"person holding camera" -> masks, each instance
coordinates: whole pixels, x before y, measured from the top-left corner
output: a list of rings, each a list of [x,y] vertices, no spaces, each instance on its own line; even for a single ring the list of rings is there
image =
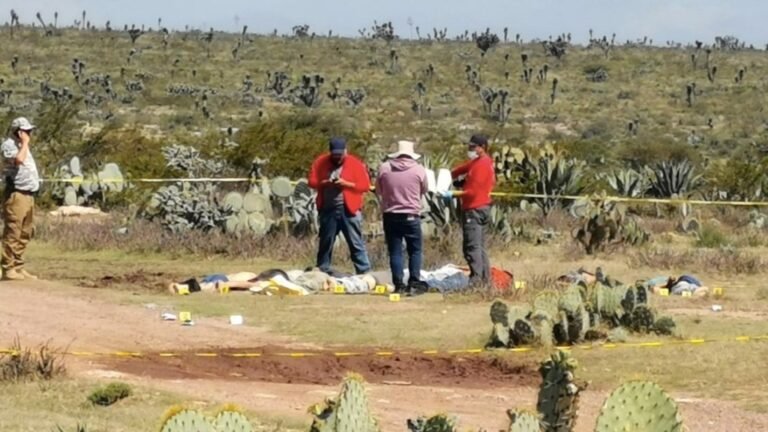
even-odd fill
[[[491,193],[495,185],[495,174],[493,161],[488,152],[488,142],[486,137],[482,135],[473,135],[468,143],[468,155],[469,161],[452,170],[452,177],[457,180],[463,178],[459,183],[462,189],[458,192],[448,191],[444,192],[443,196],[448,199],[456,196],[460,196],[463,213],[462,225],[463,229],[463,252],[470,269],[470,286],[490,286],[491,280],[491,269],[485,243],[487,227],[490,222],[490,211],[492,203]]]
[[[12,121],[10,129],[12,138],[5,140],[0,147],[3,157],[5,186],[3,204],[4,227],[3,234],[3,246],[1,264],[3,273],[2,280],[13,280],[38,279],[24,269],[24,253],[33,233],[34,196],[39,190],[40,180],[37,168],[30,149],[30,142],[32,133],[35,128],[26,118],[21,117]]]
[[[367,168],[361,160],[348,154],[346,139],[336,136],[329,141],[329,152],[318,157],[312,164],[309,175],[308,184],[311,188],[317,190],[317,205],[319,224],[319,244],[317,256],[317,266],[322,272],[330,273],[333,248],[337,237],[340,231],[347,242],[356,274],[365,274],[371,270],[362,229],[362,217],[363,195],[370,191],[371,186]]]

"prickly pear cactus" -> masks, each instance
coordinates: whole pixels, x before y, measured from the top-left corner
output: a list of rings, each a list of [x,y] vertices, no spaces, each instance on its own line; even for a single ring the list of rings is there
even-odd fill
[[[622,307],[626,314],[631,314],[637,304],[636,297],[636,292],[634,287],[629,287],[626,291],[621,302]]]
[[[490,310],[490,314],[491,320],[493,324],[502,324],[506,326],[510,325],[508,318],[509,312],[509,307],[503,301],[496,300],[491,306]]]
[[[680,432],[684,431],[682,420],[676,404],[657,384],[650,382],[629,382],[614,390],[604,403],[597,420],[596,432],[632,431],[637,432]]]
[[[509,307],[508,320],[510,326],[513,326],[515,322],[519,319],[526,319],[531,313],[531,308],[527,305],[513,305]]]
[[[565,311],[570,315],[575,315],[577,311],[581,308],[583,304],[583,300],[580,288],[574,285],[566,289],[560,297],[559,302],[559,308]]]
[[[311,428],[311,432],[380,432],[376,423],[370,412],[365,391],[363,378],[355,374],[350,374],[345,379],[337,402],[327,404],[325,408],[317,411]]]
[[[536,339],[542,347],[547,349],[551,348],[555,345],[554,330],[554,323],[551,317],[546,312],[540,311],[534,313],[531,318],[531,322],[533,323],[533,327],[536,334]]]
[[[455,421],[445,415],[440,414],[429,418],[420,418],[416,420],[408,420],[407,423],[408,430],[411,432],[457,432]]]
[[[203,415],[197,411],[189,410],[181,410],[167,418],[162,427],[160,432],[217,432],[212,423]]]
[[[517,411],[509,410],[507,413],[510,419],[510,423],[509,432],[541,432],[542,428],[540,423],[538,414],[526,411]]]
[[[512,330],[512,334],[515,345],[526,345],[531,344],[536,341],[537,334],[535,329],[533,323],[527,319],[519,319],[515,321],[514,326]]]
[[[670,317],[662,317],[657,319],[653,326],[653,330],[656,334],[663,335],[670,335],[674,334],[676,328],[676,324],[674,320]]]
[[[547,313],[549,317],[554,317],[558,315],[559,305],[559,294],[554,291],[542,291],[533,299],[533,308],[534,312],[542,311]]]
[[[635,285],[636,301],[636,305],[649,305],[648,291],[647,287],[641,282]]]
[[[504,348],[510,346],[510,328],[506,325],[499,323],[495,323],[491,335],[487,344],[486,343],[486,348]]]
[[[636,332],[645,333],[653,330],[655,321],[655,315],[654,311],[646,306],[637,306],[632,313],[629,320],[631,329]]]
[[[234,410],[228,409],[220,412],[216,417],[213,422],[216,432],[254,432],[254,429],[249,420],[241,413]]]
[[[578,407],[578,399],[581,388],[575,383],[574,372],[577,367],[577,362],[566,351],[559,351],[542,363],[539,370],[543,380],[540,389],[538,398],[537,409],[542,416],[543,432],[571,432],[575,424]]]
[[[623,299],[624,292],[621,292],[616,289],[601,285],[595,287],[600,291],[598,295],[601,301],[600,308],[599,309],[601,316],[609,320],[619,320],[623,315],[623,309],[621,305],[621,299]]]

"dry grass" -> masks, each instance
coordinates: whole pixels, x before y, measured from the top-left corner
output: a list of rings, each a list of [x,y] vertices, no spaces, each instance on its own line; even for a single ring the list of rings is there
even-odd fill
[[[687,268],[693,270],[703,270],[731,275],[748,274],[756,274],[766,272],[765,261],[761,256],[751,252],[730,248],[715,249],[679,250],[671,248],[652,248],[644,250],[633,251],[628,254],[628,261],[634,265],[662,270],[668,270],[680,268]]]
[[[8,348],[8,353],[0,354],[0,382],[20,383],[34,381],[48,381],[66,375],[66,367],[63,356],[64,350],[51,347],[50,343],[43,344],[35,348],[24,347],[18,336]]]
[[[25,383],[10,385],[0,384],[0,406],[13,408],[0,411],[0,431],[56,431],[59,426],[64,432],[76,431],[76,425],[83,425],[87,432],[130,432],[158,430],[164,414],[168,408],[180,404],[208,410],[214,410],[219,405],[204,398],[171,394],[144,387],[135,387],[133,396],[107,409],[88,403],[87,398],[93,387],[102,383],[89,379],[52,380],[44,388],[35,383]],[[276,421],[269,420],[256,423],[256,417],[249,415],[258,432],[266,432],[300,430],[296,428],[276,428]]]

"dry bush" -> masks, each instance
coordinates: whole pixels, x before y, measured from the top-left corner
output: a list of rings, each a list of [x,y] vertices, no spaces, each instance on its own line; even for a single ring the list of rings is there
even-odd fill
[[[237,258],[267,257],[274,260],[294,262],[308,260],[316,242],[313,237],[301,238],[277,233],[263,237],[244,236],[240,239],[219,231],[204,232],[192,231],[181,233],[171,233],[163,229],[158,223],[137,219],[128,224],[122,224],[116,217],[89,220],[57,222],[50,220],[39,224],[36,233],[38,239],[55,244],[63,249],[88,251],[110,249],[133,253],[169,253],[173,255],[190,255],[205,256],[220,255]]]
[[[41,380],[46,381],[66,374],[66,367],[63,360],[63,351],[51,347],[49,341],[33,349],[22,345],[18,336],[9,348],[10,352],[0,355],[0,382],[10,382],[15,383]]]
[[[697,270],[727,274],[758,274],[763,272],[766,263],[764,259],[757,255],[730,248],[703,250],[691,250],[679,251],[671,249],[650,249],[635,251],[628,253],[628,260],[631,266],[640,266],[665,270],[680,269]]]

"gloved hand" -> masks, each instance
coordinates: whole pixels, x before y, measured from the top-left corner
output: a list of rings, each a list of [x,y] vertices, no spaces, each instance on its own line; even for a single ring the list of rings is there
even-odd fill
[[[440,196],[444,199],[448,200],[454,197],[454,192],[450,190],[446,190],[448,191],[444,191],[440,192]]]

